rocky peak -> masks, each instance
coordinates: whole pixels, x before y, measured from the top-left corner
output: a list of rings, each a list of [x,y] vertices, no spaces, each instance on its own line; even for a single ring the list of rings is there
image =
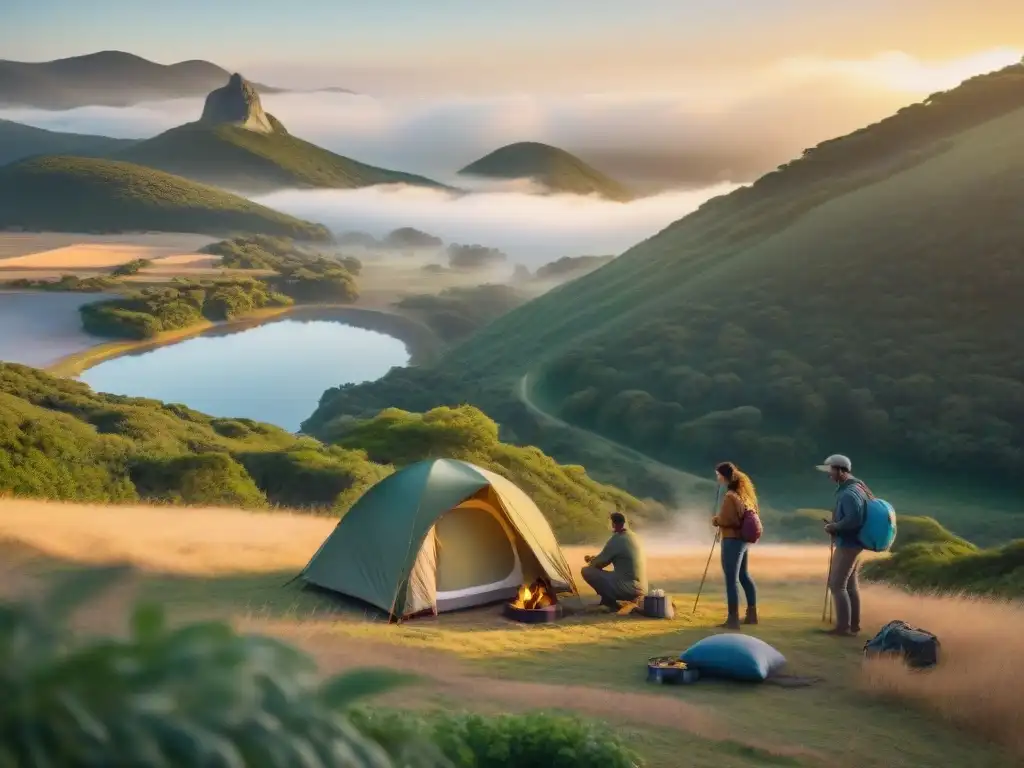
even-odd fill
[[[230,75],[227,85],[210,92],[206,99],[200,122],[219,124],[230,123],[258,133],[273,133],[275,129],[267,114],[263,110],[259,95],[254,86],[237,73]]]

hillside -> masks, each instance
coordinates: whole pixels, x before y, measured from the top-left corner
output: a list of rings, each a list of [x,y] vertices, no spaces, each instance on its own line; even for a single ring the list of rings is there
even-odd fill
[[[225,81],[229,73],[224,69],[207,61],[193,60],[164,65],[122,51],[104,51],[96,53],[44,62],[25,62],[0,60],[0,104],[60,110],[92,105],[119,107],[129,106],[143,101],[202,96]],[[282,90],[258,84],[259,91],[266,93]]]
[[[0,363],[0,495],[101,502],[153,501],[262,508],[269,504],[344,512],[366,488],[399,466],[436,456],[466,459],[511,478],[537,501],[561,537],[573,542],[607,530],[607,512],[617,508],[639,515],[656,511],[620,490],[594,482],[581,467],[561,466],[535,448],[499,443],[496,424],[474,408],[441,409],[418,415],[391,409],[370,420],[350,423],[334,431],[335,447],[248,419],[214,418],[176,404],[96,393],[80,382],[56,378],[26,366]]]
[[[7,120],[0,119],[0,166],[33,155],[71,155],[89,157],[101,157],[109,155],[133,145],[136,140],[128,139],[118,139],[95,135],[68,133],[52,131]]]
[[[233,74],[227,84],[209,93],[201,118],[197,121],[179,126],[128,148],[116,155],[117,159],[159,169],[195,180],[246,193],[261,193],[283,188],[314,187],[351,189],[382,184],[404,184],[439,187],[443,186],[424,177],[375,167],[341,156],[291,135],[275,117],[264,112],[255,87],[239,75]]]
[[[0,229],[15,227],[32,230],[75,232],[111,232],[144,230],[199,233],[215,235],[239,231],[291,236],[303,239],[330,239],[325,227],[289,216],[223,191],[155,170],[117,161],[74,157],[47,156],[24,160],[0,168]]]
[[[596,195],[612,200],[624,202],[632,199],[632,194],[618,182],[566,151],[549,145],[533,142],[521,142],[502,147],[464,167],[458,174],[493,179],[532,179],[542,184],[553,192],[583,195]]]
[[[1024,463],[1024,359],[1019,355],[1020,297],[1024,291],[1024,221],[1018,210],[1024,191],[1024,64],[972,80],[853,135],[827,142],[753,185],[707,204],[599,269],[501,317],[447,355],[433,370],[396,370],[377,383],[330,391],[305,427],[315,433],[321,424],[380,402],[416,410],[451,401],[479,404],[518,436],[538,431],[513,395],[517,381],[529,371],[539,399],[565,419],[672,464],[702,472],[727,455],[763,478],[782,477],[791,496],[821,492],[810,466],[835,449],[851,454],[857,466],[891,478],[921,476],[923,489],[933,492],[936,471],[947,489],[962,480],[979,509],[956,532],[1002,538],[1010,533],[979,495],[995,489],[1007,494],[998,508],[1019,513]]]

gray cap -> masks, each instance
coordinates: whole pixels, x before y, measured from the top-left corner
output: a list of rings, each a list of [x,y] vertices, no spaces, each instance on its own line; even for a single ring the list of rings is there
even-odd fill
[[[848,472],[852,472],[852,462],[847,456],[836,454],[829,456],[822,464],[815,467],[822,472],[829,472],[832,468],[836,468],[844,470]]]

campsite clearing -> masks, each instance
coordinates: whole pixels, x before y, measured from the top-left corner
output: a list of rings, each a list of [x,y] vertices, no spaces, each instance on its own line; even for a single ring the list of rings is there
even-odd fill
[[[86,626],[105,631],[116,625],[133,595],[164,601],[176,618],[228,617],[247,630],[279,636],[310,651],[326,674],[355,666],[389,666],[419,673],[424,683],[385,700],[399,706],[440,706],[488,711],[540,708],[572,712],[613,723],[648,758],[650,766],[904,766],[965,765],[998,768],[1020,762],[982,738],[1008,739],[1017,714],[1015,694],[1024,681],[1014,669],[994,668],[978,650],[984,646],[1002,647],[1024,632],[1024,609],[1001,604],[906,595],[874,586],[866,590],[866,635],[892,617],[935,630],[943,642],[944,662],[932,674],[898,680],[895,701],[873,696],[864,687],[877,685],[877,675],[861,673],[860,642],[818,637],[826,550],[819,547],[757,547],[750,566],[762,593],[762,624],[755,633],[787,654],[790,674],[825,678],[812,687],[740,686],[703,681],[693,686],[657,688],[644,682],[647,657],[678,652],[708,633],[724,612],[715,563],[698,614],[688,615],[708,550],[685,547],[650,558],[650,581],[676,595],[679,618],[668,622],[585,612],[545,626],[525,626],[502,619],[498,608],[488,607],[388,625],[377,613],[284,583],[296,575],[335,526],[333,519],[284,513],[136,506],[111,508],[3,499],[0,503],[0,540],[5,540],[0,581],[5,589],[88,563],[131,562],[138,568],[134,586],[92,607],[82,619]],[[906,706],[905,699],[923,695],[913,685],[932,685],[968,715],[981,712],[992,725],[986,732],[956,729],[936,715]],[[588,549],[568,548],[564,551],[575,573]]]

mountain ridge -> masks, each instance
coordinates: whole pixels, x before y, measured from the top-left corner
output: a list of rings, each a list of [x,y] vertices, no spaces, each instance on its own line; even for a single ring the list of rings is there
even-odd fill
[[[143,101],[203,96],[229,77],[229,71],[208,61],[195,59],[167,64],[161,64],[124,51],[106,50],[93,53],[41,62],[0,60],[0,106],[18,106],[52,110],[63,110],[86,106],[127,107]],[[289,92],[291,89],[255,84],[256,89],[263,94]],[[327,90],[350,93],[347,89],[332,88]]]

